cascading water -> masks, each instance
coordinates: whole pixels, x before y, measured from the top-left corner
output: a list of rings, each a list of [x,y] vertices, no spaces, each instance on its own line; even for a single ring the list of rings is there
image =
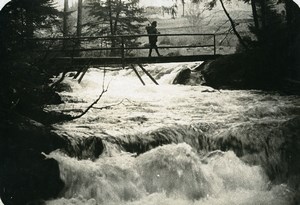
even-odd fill
[[[251,204],[286,204],[291,194],[285,185],[269,188],[268,185],[268,180],[261,167],[247,165],[237,158],[235,154],[231,151],[211,156],[207,163],[202,163],[200,157],[192,149],[189,145],[183,143],[177,145],[173,144],[159,147],[137,157],[133,157],[128,154],[121,154],[118,156],[101,158],[93,162],[86,160],[79,161],[57,153],[50,154],[51,156],[58,160],[61,165],[62,178],[66,183],[66,189],[64,193],[64,198],[49,202],[49,204],[68,204],[72,203],[87,204],[176,204],[178,199],[179,204],[214,204]],[[283,195],[277,195],[279,191]]]
[[[299,191],[297,179],[299,179],[297,160],[291,152],[299,149],[299,115],[300,111],[299,96],[282,96],[276,93],[268,93],[257,91],[216,91],[209,87],[188,85],[172,85],[174,78],[182,69],[193,68],[200,63],[189,63],[185,64],[158,64],[145,67],[156,79],[160,85],[155,85],[146,75],[142,75],[147,85],[142,85],[132,70],[107,71],[103,81],[103,71],[99,69],[90,69],[85,76],[82,83],[78,84],[70,76],[64,81],[71,86],[73,92],[61,92],[66,103],[57,107],[51,107],[47,109],[58,109],[73,114],[84,109],[97,98],[102,89],[102,83],[109,84],[108,89],[97,105],[82,117],[73,121],[55,125],[58,132],[68,137],[70,141],[95,137],[101,139],[104,145],[104,150],[100,156],[95,156],[94,152],[90,152],[90,147],[83,147],[82,156],[77,158],[72,157],[58,150],[48,155],[59,162],[61,177],[66,185],[59,198],[47,202],[48,205],[61,204],[124,204],[130,205],[147,204],[181,205],[196,204],[294,204]],[[187,84],[194,84],[195,80],[190,80]]]

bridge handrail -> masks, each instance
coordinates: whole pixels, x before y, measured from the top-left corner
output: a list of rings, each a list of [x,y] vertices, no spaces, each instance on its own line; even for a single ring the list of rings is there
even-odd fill
[[[143,47],[119,47],[101,48],[88,48],[70,49],[65,49],[62,51],[75,51],[73,52],[80,51],[90,51],[113,50],[118,50],[123,49],[127,50],[136,49],[140,50],[145,49],[149,49],[148,45]],[[207,44],[203,45],[195,45],[177,46],[159,46],[157,47],[163,49],[178,48],[190,48],[207,47],[212,47],[215,45],[213,44]],[[63,50],[60,49],[53,49],[50,51],[54,51],[58,52]],[[46,51],[44,50],[35,50],[38,51]]]
[[[72,40],[77,42],[82,42],[91,40],[104,39],[120,38],[121,42],[119,42],[121,47],[117,46],[108,48],[77,48],[73,47],[72,49],[68,49],[64,48],[62,50],[52,49],[52,51],[57,52],[61,52],[61,51],[74,53],[75,52],[88,51],[92,51],[115,50],[120,50],[121,52],[121,57],[124,62],[125,56],[125,50],[135,49],[138,50],[145,49],[149,49],[149,46],[145,46],[141,47],[140,46],[132,47],[133,46],[126,47],[124,41],[125,43],[124,39],[129,38],[145,37],[154,36],[211,36],[213,39],[213,43],[209,44],[208,43],[200,45],[194,45],[196,44],[188,45],[173,46],[161,45],[157,47],[160,48],[164,49],[177,48],[188,48],[209,47],[213,47],[213,54],[216,55],[216,34],[210,33],[181,33],[173,34],[175,33],[171,33],[167,34],[142,34],[126,35],[96,36],[68,37],[34,38],[28,39],[26,40],[43,41],[67,41]]]
[[[210,33],[181,33],[177,34],[168,33],[164,34],[142,34],[124,35],[112,35],[94,36],[86,36],[78,37],[74,36],[68,37],[51,37],[33,38],[27,38],[27,40],[41,41],[54,40],[85,40],[83,39],[89,40],[93,39],[110,38],[124,38],[139,37],[158,36],[215,36],[218,34]]]

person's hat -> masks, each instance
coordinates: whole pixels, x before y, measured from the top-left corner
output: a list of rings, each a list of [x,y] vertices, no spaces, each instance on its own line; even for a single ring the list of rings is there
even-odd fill
[[[153,21],[151,24],[152,26],[157,25],[157,21]]]

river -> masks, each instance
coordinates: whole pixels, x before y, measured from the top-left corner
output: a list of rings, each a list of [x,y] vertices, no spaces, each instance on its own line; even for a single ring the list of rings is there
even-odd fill
[[[74,115],[89,106],[99,95],[104,87],[108,89],[97,104],[84,116],[75,120],[54,125],[58,133],[71,139],[94,137],[102,139],[104,149],[100,156],[95,157],[88,148],[83,152],[81,157],[71,157],[59,150],[55,151],[47,156],[58,160],[62,179],[66,185],[59,198],[47,201],[48,205],[66,204],[133,205],[159,205],[246,204],[273,204],[293,204],[298,192],[297,176],[294,172],[293,159],[289,160],[289,147],[282,151],[284,147],[293,146],[295,137],[299,131],[300,100],[298,96],[287,96],[272,92],[265,92],[257,90],[215,90],[209,87],[197,85],[197,80],[193,79],[186,85],[173,85],[172,82],[180,70],[184,68],[194,69],[200,62],[180,64],[153,64],[145,67],[160,84],[156,85],[145,75],[141,75],[147,86],[143,86],[132,70],[102,71],[112,69],[108,67],[90,68],[79,85],[72,77],[72,73],[68,74],[63,83],[70,85],[72,89],[60,93],[65,103],[58,106],[47,106],[48,110],[58,110]]]

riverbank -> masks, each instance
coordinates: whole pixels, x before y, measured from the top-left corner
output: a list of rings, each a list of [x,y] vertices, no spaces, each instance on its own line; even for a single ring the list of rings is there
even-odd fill
[[[0,162],[0,196],[4,204],[25,204],[32,201],[49,199],[57,196],[64,186],[64,184],[59,175],[59,169],[57,161],[48,158],[44,155],[58,149],[68,150],[69,143],[67,139],[54,133],[51,124],[67,119],[69,116],[54,112],[48,112],[44,110],[45,104],[52,104],[57,105],[63,103],[60,96],[48,85],[51,77],[43,67],[35,65],[32,61],[19,56],[12,59],[6,59],[6,61],[1,61],[0,92],[0,147],[1,153]]]

